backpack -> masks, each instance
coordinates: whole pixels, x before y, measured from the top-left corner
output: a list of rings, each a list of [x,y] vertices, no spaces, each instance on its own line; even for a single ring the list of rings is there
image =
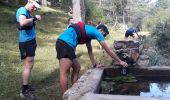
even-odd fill
[[[85,23],[83,22],[78,22],[78,23],[70,25],[69,27],[75,28],[73,29],[76,31],[77,35],[78,44],[84,44],[86,42],[87,38],[85,28]]]
[[[15,16],[14,16],[15,18],[15,22],[16,26],[18,29],[19,30],[31,30],[34,26],[35,28],[36,23],[34,21],[32,25],[19,26],[21,25],[19,24],[21,23],[17,22],[16,13],[18,12],[15,12]]]

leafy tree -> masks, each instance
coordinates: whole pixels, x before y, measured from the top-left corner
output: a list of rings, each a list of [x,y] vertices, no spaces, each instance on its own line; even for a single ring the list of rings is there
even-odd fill
[[[154,8],[155,9],[154,12],[155,13],[151,13],[148,17],[145,18],[144,22],[144,26],[152,32],[152,36],[153,35],[157,37],[156,43],[160,50],[169,51],[170,51],[170,24],[169,26],[170,20],[170,6],[169,8],[170,4],[170,1],[166,0],[158,0],[156,3],[155,7],[153,7],[151,12],[152,12]]]
[[[123,15],[123,13],[127,4],[127,0],[113,0],[113,3],[115,7],[115,12],[119,15]]]
[[[125,25],[125,8],[127,4],[127,0],[114,0],[112,1],[113,3],[114,8],[113,6],[113,12],[115,16],[115,20],[116,18],[114,26],[115,24],[116,26],[117,21],[118,23],[118,18],[121,17],[122,19],[122,21]]]
[[[158,9],[165,9],[169,8],[170,4],[169,0],[158,0],[155,7]]]
[[[66,10],[70,7],[68,6],[72,6],[72,0],[61,0],[62,7],[61,8],[65,10]]]
[[[86,12],[86,19],[85,17],[86,21],[93,21],[91,22],[96,23],[101,20],[104,20],[103,13],[103,11],[98,7],[97,7],[95,3],[90,0],[85,0]]]

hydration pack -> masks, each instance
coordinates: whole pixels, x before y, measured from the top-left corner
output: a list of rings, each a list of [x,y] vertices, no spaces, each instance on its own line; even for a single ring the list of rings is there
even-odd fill
[[[78,23],[70,25],[69,27],[73,27],[77,34],[77,39],[79,44],[84,44],[86,42],[87,38],[85,28],[85,23],[83,22],[78,22]]]
[[[35,25],[35,22],[31,23],[33,24],[31,25],[20,26],[20,23],[17,21],[16,14],[15,12],[15,20],[16,26],[18,29],[19,30],[31,30],[34,26],[35,28],[36,23]]]
[[[30,25],[26,26],[20,26],[20,23],[16,21],[16,26],[18,29],[19,30],[31,30],[35,25],[35,23],[33,23],[33,24],[29,26]]]

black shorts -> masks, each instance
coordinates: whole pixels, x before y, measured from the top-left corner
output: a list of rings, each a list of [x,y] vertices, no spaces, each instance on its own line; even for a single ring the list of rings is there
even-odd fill
[[[68,59],[72,60],[76,58],[75,51],[73,48],[63,41],[58,39],[56,42],[56,47],[57,57],[58,59],[65,58],[70,58]]]
[[[37,46],[36,41],[37,40],[33,39],[32,40],[25,42],[21,42],[19,43],[19,47],[21,58],[21,59],[25,59],[27,57],[31,57],[35,56],[35,51]]]
[[[130,36],[133,36],[134,35],[133,32],[126,31],[125,36],[126,38]]]

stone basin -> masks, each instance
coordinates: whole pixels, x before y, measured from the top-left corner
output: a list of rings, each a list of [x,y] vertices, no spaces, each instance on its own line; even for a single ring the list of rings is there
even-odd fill
[[[106,68],[100,68],[90,69],[85,72],[73,86],[64,93],[63,98],[65,100],[170,100],[170,98],[152,97],[137,96],[127,95],[118,95],[102,94],[98,94],[99,90],[100,84],[104,75],[111,76],[119,75],[120,73],[120,68],[115,66],[110,66]],[[156,79],[161,78],[162,80],[166,80],[170,79],[170,66],[150,66],[152,67],[142,68],[130,68],[128,69],[128,73],[131,73],[136,76],[144,76],[149,78]]]

